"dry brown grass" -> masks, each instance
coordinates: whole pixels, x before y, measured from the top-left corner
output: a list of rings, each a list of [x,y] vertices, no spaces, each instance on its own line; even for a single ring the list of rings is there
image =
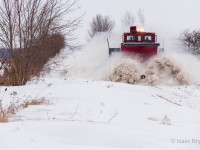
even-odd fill
[[[8,115],[5,110],[1,108],[0,111],[0,123],[3,123],[8,122]]]
[[[25,101],[25,102],[21,104],[21,108],[24,109],[31,105],[38,105],[49,104],[49,102],[43,98],[41,99],[36,99],[29,101]]]
[[[22,104],[18,105],[16,103],[12,102],[5,108],[2,107],[2,105],[0,105],[0,123],[4,123],[9,122],[9,118],[13,115],[17,113],[19,110],[24,109],[31,105],[38,105],[49,104],[49,101],[43,98],[39,99],[34,99],[30,101],[24,101]]]
[[[7,108],[2,108],[4,107],[0,106],[0,123],[4,123],[9,121],[9,117],[14,114],[16,114],[16,113],[18,110],[18,105],[17,107],[14,103],[10,103]]]

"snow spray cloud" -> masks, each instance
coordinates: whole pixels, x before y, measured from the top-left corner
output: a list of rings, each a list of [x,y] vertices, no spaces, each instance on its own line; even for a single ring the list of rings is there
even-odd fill
[[[115,36],[110,33],[100,33],[97,35],[89,42],[79,50],[74,52],[71,57],[74,59],[70,59],[69,63],[71,67],[70,66],[69,74],[71,77],[75,77],[85,79],[92,79],[96,80],[104,79],[109,73],[110,67],[112,66],[111,63],[114,62],[109,59],[108,45],[107,40],[108,38],[109,40],[110,46],[117,47],[121,46],[120,45],[121,40],[121,36],[115,35]],[[114,40],[110,37],[115,37],[115,39]]]
[[[200,60],[193,55],[182,52],[164,52],[163,54],[159,55],[144,63],[142,63],[135,58],[131,58],[123,55],[119,53],[109,58],[107,40],[108,38],[110,42],[110,47],[120,47],[121,41],[121,34],[101,33],[97,35],[80,50],[75,51],[64,65],[70,66],[68,73],[69,77],[82,79],[101,80],[108,80],[118,82],[123,82],[133,84],[161,85],[181,85],[200,84]],[[146,78],[142,81],[140,78],[142,74],[146,74]]]
[[[200,70],[197,68],[200,68],[200,60],[194,56],[181,52],[183,53],[170,52],[166,52],[153,58],[146,62],[141,63],[140,64],[138,60],[134,60],[138,62],[137,63],[133,61],[132,62],[125,59],[125,62],[121,62],[121,64],[117,65],[116,66],[111,74],[110,73],[109,79],[112,81],[122,82],[126,83],[135,84],[156,85],[185,85],[200,84]],[[141,75],[145,74],[146,78],[142,80],[141,79]]]

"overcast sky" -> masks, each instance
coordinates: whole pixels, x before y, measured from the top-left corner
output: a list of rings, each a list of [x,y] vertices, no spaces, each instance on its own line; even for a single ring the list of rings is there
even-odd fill
[[[166,42],[165,43],[166,46],[172,46],[179,33],[183,30],[187,28],[194,29],[200,29],[200,0],[80,0],[81,5],[81,9],[86,12],[84,19],[84,23],[82,29],[83,31],[81,37],[82,38],[86,37],[86,33],[85,31],[88,27],[88,25],[92,18],[94,16],[97,14],[108,15],[112,17],[115,21],[118,27],[121,25],[120,21],[123,14],[127,11],[131,11],[137,15],[138,9],[143,9],[145,17],[145,29],[149,31],[156,32],[159,38],[162,39],[164,38]]]

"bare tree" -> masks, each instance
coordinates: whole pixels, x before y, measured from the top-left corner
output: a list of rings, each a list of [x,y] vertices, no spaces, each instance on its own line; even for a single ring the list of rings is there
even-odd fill
[[[182,44],[188,49],[186,50],[193,54],[198,55],[200,55],[200,30],[195,30],[191,31],[188,29],[184,30],[184,31],[180,33],[179,39]]]
[[[114,24],[115,26],[114,20],[113,20],[108,16],[96,15],[92,20],[92,22],[90,24],[90,28],[88,32],[89,36],[92,38],[94,37],[96,33],[101,32],[105,32],[110,31],[114,28]]]
[[[128,11],[122,16],[121,20],[122,24],[122,26],[128,26],[128,27],[133,25],[134,24],[136,19],[135,18],[134,14],[130,11]]]
[[[143,9],[139,9],[137,13],[139,21],[140,22],[142,26],[144,26],[145,20],[144,14],[144,10]]]
[[[72,36],[74,32],[77,28],[81,21],[81,16],[73,18],[71,17],[74,12],[79,8],[78,4],[79,0],[69,0],[65,1],[59,0],[17,0],[13,1],[9,0],[0,0],[0,41],[3,46],[9,51],[10,55],[9,60],[12,66],[12,72],[7,74],[9,81],[11,85],[21,85],[26,83],[31,77],[31,70],[33,69],[35,58],[42,53],[47,43],[46,41],[50,35],[57,34],[63,35],[66,39],[66,45],[70,45],[71,40],[73,39]],[[15,81],[11,82],[10,77],[12,74],[12,78],[15,78]],[[37,49],[37,53],[33,57],[33,52]]]

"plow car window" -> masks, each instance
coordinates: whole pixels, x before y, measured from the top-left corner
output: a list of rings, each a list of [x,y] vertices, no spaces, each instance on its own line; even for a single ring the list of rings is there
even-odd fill
[[[135,40],[135,36],[127,36],[127,41],[134,41]]]
[[[138,41],[141,41],[141,35],[138,36]]]
[[[145,36],[144,40],[145,38],[145,41],[152,41],[152,37],[150,36]]]

